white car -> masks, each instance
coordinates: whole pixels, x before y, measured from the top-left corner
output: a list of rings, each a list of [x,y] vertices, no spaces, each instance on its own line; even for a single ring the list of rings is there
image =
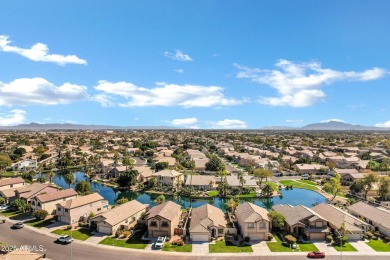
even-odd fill
[[[69,244],[70,243],[73,241],[73,238],[69,237],[71,236],[65,235],[63,236],[61,236],[58,238],[57,239],[58,242],[65,243]]]
[[[11,208],[11,206],[7,205],[0,205],[0,211],[2,211],[7,210]]]
[[[155,248],[160,248],[158,249],[162,248],[166,240],[166,237],[158,237],[157,241],[155,243]]]

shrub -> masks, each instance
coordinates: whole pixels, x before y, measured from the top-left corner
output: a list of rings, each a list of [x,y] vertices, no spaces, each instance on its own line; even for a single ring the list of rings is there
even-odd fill
[[[173,241],[172,244],[172,245],[183,246],[184,245],[184,241],[181,239],[177,239]]]
[[[273,239],[273,235],[270,233],[268,233],[268,241],[271,241]]]
[[[292,244],[296,243],[296,239],[297,240],[294,236],[290,235],[287,235],[284,237],[289,244]]]
[[[250,237],[246,237],[245,236],[244,241],[248,243],[249,241],[250,243]]]
[[[370,231],[369,230],[366,234],[366,235],[370,240],[373,236],[373,233]]]
[[[378,240],[378,237],[376,236],[372,236],[373,241],[374,240]]]
[[[239,238],[238,235],[234,235],[234,239],[236,242]]]
[[[48,212],[45,210],[38,210],[34,212],[33,215],[36,219],[41,220],[45,219],[48,215]]]
[[[347,236],[343,236],[341,237],[337,236],[334,243],[338,245],[340,245],[340,242],[342,246],[343,245],[347,242],[348,242],[348,238]]]
[[[130,236],[130,231],[124,231],[122,234],[123,237],[126,238]]]
[[[71,230],[72,228],[71,224],[70,226],[69,224],[66,228],[66,230]]]
[[[124,230],[118,229],[115,233],[115,237],[118,238],[122,235],[123,231]]]
[[[333,237],[330,235],[329,234],[326,238],[326,242],[329,243],[331,243],[333,241]]]
[[[390,242],[390,237],[385,237],[383,238],[385,242]]]
[[[380,237],[381,237],[381,233],[379,231],[375,231],[374,234],[375,236]]]

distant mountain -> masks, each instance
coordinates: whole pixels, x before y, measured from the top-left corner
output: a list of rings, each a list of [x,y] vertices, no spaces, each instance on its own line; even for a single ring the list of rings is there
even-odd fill
[[[309,124],[305,126],[301,127],[293,128],[295,127],[279,126],[274,126],[259,128],[262,130],[292,130],[290,131],[299,130],[303,130],[332,131],[390,131],[390,128],[386,128],[373,126],[369,126],[355,125],[342,122],[338,121],[328,121],[330,122],[317,123]]]
[[[49,124],[32,123],[28,124],[22,124],[14,126],[6,126],[0,127],[0,130],[142,130],[155,130],[159,129],[164,130],[174,129],[178,129],[178,128],[167,126],[127,126],[123,127],[119,126],[99,125],[92,125],[72,124],[66,123],[62,124],[58,123]]]

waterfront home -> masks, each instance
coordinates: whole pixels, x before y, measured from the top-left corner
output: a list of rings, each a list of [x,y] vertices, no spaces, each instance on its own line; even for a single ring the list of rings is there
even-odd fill
[[[311,209],[325,218],[328,222],[328,226],[330,227],[332,232],[339,230],[343,224],[346,231],[345,234],[350,240],[358,240],[362,239],[364,234],[371,228],[369,224],[346,212],[341,209],[330,204],[324,203],[315,206]]]
[[[18,188],[14,190],[15,198],[16,199],[23,199],[28,203],[30,203],[33,197],[37,195],[46,193],[50,193],[54,192],[58,190],[58,188],[42,183],[32,183],[30,185]]]
[[[26,184],[23,178],[19,177],[15,178],[4,178],[0,179],[0,191],[9,189],[22,187],[26,185]]]
[[[107,173],[108,177],[113,178],[118,178],[120,174],[124,173],[128,167],[124,166],[116,166],[112,167]]]
[[[208,175],[190,175],[189,177],[188,175],[185,184],[185,186],[194,188],[200,190],[208,191],[209,190],[215,190],[216,188],[216,177]]]
[[[62,190],[58,190],[48,193],[41,194],[34,196],[31,200],[31,207],[33,211],[40,210],[45,210],[50,214],[55,214],[56,206],[56,204],[62,201],[65,201],[70,200],[75,198],[79,195],[78,194],[75,190],[71,189],[66,189]]]
[[[236,207],[235,214],[239,227],[240,232],[243,237],[248,237],[252,240],[267,240],[269,231],[271,227],[270,220],[268,216],[268,211],[265,209],[249,202],[244,202],[246,203],[241,204]]]
[[[257,188],[258,187],[257,183],[257,179],[253,176],[248,175],[244,175],[243,178],[245,180],[243,184],[243,187]],[[241,187],[242,185],[237,176],[226,176],[225,178],[227,182],[230,187]],[[219,182],[220,180],[220,178],[216,178]]]
[[[138,173],[137,182],[139,183],[143,183],[147,182],[152,178],[153,170],[149,167],[145,165],[141,166],[137,166],[133,168],[133,169],[138,171],[139,175]]]
[[[223,237],[225,234],[225,230],[227,226],[227,222],[225,218],[225,214],[218,208],[209,204],[205,204],[201,206],[193,209],[192,208],[189,230],[190,236],[190,240],[194,242],[209,242],[213,238]]]
[[[146,214],[146,218],[148,230],[148,236],[153,237],[166,236],[171,237],[174,235],[174,231],[178,226],[180,221],[181,213],[181,206],[171,201],[169,201],[158,205],[150,209]]]
[[[176,185],[184,182],[184,179],[183,174],[174,170],[173,170],[166,169],[161,171],[153,173],[152,176],[157,178],[158,184],[164,186],[178,186]]]
[[[37,160],[27,159],[25,159],[16,163],[11,166],[14,171],[26,172],[32,170],[36,170],[38,165],[37,164]]]
[[[385,236],[390,237],[390,210],[384,209],[386,208],[372,206],[364,202],[358,202],[348,207],[348,212],[353,215],[357,217],[362,219],[375,228],[375,231],[378,231],[385,235]]]
[[[128,202],[121,205],[115,207],[107,211],[102,213],[96,217],[90,218],[90,224],[91,228],[96,230],[101,233],[112,235],[118,230],[130,230],[145,213],[148,210],[149,206],[148,204],[143,204],[135,200],[133,200]]]
[[[316,174],[322,172],[320,171],[325,171],[322,173],[326,173],[328,171],[328,167],[323,165],[315,164],[298,164],[294,165],[295,170],[302,174],[308,174],[312,173]]]
[[[104,212],[108,210],[109,206],[108,202],[98,193],[93,193],[88,195],[82,196],[69,200],[61,202],[56,204],[56,212],[57,220],[72,225],[76,224],[79,222],[83,222],[87,220],[91,215],[96,215]]]
[[[312,210],[302,205],[292,206],[288,204],[284,205],[281,204],[273,206],[273,211],[274,210],[284,215],[285,219],[285,224],[284,228],[287,232],[291,233],[295,236],[298,237],[302,236],[308,240],[325,240],[326,236],[331,232],[327,226],[327,220],[319,214]]]

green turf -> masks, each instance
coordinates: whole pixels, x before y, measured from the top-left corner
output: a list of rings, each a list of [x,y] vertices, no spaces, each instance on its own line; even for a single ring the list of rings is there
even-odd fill
[[[168,242],[169,243],[165,243],[162,249],[162,251],[166,251],[181,252],[191,252],[192,250],[192,244],[186,244],[182,246],[174,245]]]
[[[287,186],[292,186],[294,188],[298,188],[312,190],[319,190],[317,186],[309,185],[301,182],[290,180],[280,180],[279,182],[283,185]]]
[[[379,240],[372,240],[366,243],[368,245],[376,251],[379,252],[390,252],[390,245],[385,243],[381,240],[377,239]]]
[[[86,229],[70,230],[58,229],[50,233],[53,233],[61,236],[62,235],[68,235],[75,239],[80,240],[86,240],[90,237],[92,236],[92,230]]]
[[[214,244],[209,244],[209,252],[212,253],[234,253],[249,252],[253,252],[252,247],[247,245],[243,246],[236,246],[234,245],[229,242],[223,240],[221,241],[216,241],[216,243]]]
[[[209,191],[207,192],[208,196],[213,197],[215,197],[219,195],[219,191],[217,190],[212,190],[214,191]]]
[[[108,245],[113,246],[129,248],[140,249],[144,249],[149,242],[150,241],[147,241],[141,240],[142,234],[143,236],[142,232],[138,232],[132,237],[128,239],[117,239],[112,237],[108,237],[101,241],[100,244]]]
[[[346,242],[341,248],[339,245],[333,244],[333,247],[338,251],[357,251],[357,249],[356,249],[348,242]]]

